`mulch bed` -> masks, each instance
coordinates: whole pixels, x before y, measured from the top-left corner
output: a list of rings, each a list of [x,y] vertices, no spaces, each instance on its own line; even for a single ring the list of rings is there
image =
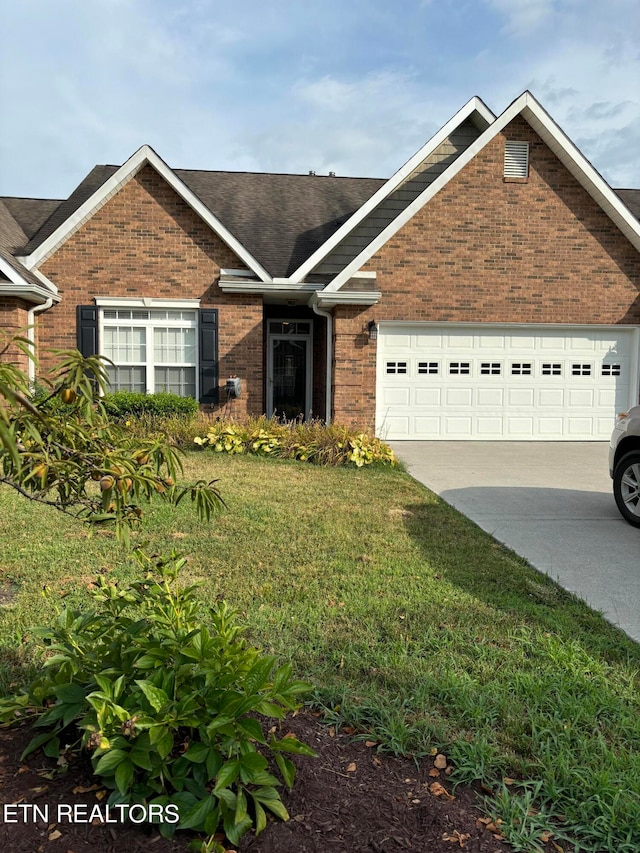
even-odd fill
[[[286,720],[284,733],[290,731],[315,749],[318,759],[294,757],[298,770],[293,791],[282,796],[292,819],[287,822],[272,821],[260,836],[246,835],[237,849],[243,853],[366,853],[446,853],[461,849],[471,853],[502,853],[510,848],[479,820],[478,791],[470,787],[458,787],[454,796],[444,767],[436,777],[433,759],[415,762],[379,754],[374,746],[353,739],[351,731],[337,731],[306,711]],[[173,841],[162,838],[156,830],[130,824],[74,823],[37,820],[6,824],[0,807],[0,850],[10,853],[110,853],[148,851],[155,853],[184,853],[193,835],[179,832]],[[49,815],[57,815],[57,803],[96,805],[96,790],[73,794],[73,788],[89,788],[94,784],[88,761],[76,760],[63,775],[46,778],[56,764],[38,753],[21,763],[18,758],[33,734],[28,728],[0,731],[0,805],[16,803],[49,805]]]

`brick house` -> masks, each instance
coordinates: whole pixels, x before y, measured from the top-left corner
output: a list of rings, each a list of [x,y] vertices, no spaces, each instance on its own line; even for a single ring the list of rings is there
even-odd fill
[[[528,91],[497,116],[474,97],[389,180],[324,176],[191,171],[172,169],[146,145],[121,166],[96,166],[66,200],[0,198],[0,322],[2,329],[30,328],[45,368],[49,349],[79,346],[86,355],[98,351],[112,359],[111,387],[147,391],[165,389],[196,397],[209,412],[238,416],[263,413],[357,423],[387,438],[544,440],[607,439],[616,412],[638,401],[640,356],[640,190],[612,190]],[[228,378],[241,378],[239,398],[226,392]]]

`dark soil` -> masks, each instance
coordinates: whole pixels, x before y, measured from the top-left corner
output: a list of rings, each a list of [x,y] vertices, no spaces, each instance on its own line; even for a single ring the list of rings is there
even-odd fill
[[[458,787],[453,796],[446,771],[442,769],[436,777],[433,758],[418,763],[377,753],[376,747],[353,739],[352,732],[336,731],[310,713],[303,713],[287,720],[283,734],[290,731],[315,749],[318,758],[294,758],[298,770],[293,791],[282,796],[292,819],[285,823],[274,820],[260,836],[245,835],[238,849],[244,853],[390,853],[437,853],[462,849],[470,853],[499,853],[509,849],[502,839],[479,822],[479,792],[469,787]],[[163,853],[186,851],[192,835],[178,832],[174,841],[163,839],[155,829],[147,830],[142,825],[56,822],[58,804],[86,804],[90,812],[101,792],[95,788],[74,793],[74,789],[93,787],[89,762],[76,759],[63,775],[51,775],[56,763],[36,752],[22,764],[18,758],[33,734],[29,728],[0,731],[0,850],[10,853],[110,853],[148,851]],[[48,804],[49,821],[34,820],[31,808],[26,821],[6,823],[4,804],[37,804],[42,812]],[[438,781],[446,792],[435,795],[439,788],[429,788]],[[21,815],[13,808],[8,815]]]

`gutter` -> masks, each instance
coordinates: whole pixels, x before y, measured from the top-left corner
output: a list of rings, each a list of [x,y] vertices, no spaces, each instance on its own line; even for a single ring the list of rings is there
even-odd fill
[[[311,298],[308,303],[312,308],[314,313],[326,319],[326,378],[325,401],[325,421],[326,425],[330,425],[331,421],[332,403],[332,370],[333,348],[333,316],[329,311],[323,310],[318,307],[318,295],[316,292]]]
[[[52,307],[54,301],[54,297],[48,297],[46,301],[39,305],[35,305],[28,310],[28,320],[27,337],[31,345],[31,354],[34,355],[35,351],[35,314],[47,310]],[[35,361],[30,357],[28,365],[28,377],[31,384],[35,383]]]

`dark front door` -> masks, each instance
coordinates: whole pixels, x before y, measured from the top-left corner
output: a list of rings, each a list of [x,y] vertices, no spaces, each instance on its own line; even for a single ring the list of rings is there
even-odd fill
[[[271,411],[268,413],[289,420],[308,417],[309,412],[308,365],[308,352],[309,340],[301,338],[288,338],[272,337],[271,342]]]

